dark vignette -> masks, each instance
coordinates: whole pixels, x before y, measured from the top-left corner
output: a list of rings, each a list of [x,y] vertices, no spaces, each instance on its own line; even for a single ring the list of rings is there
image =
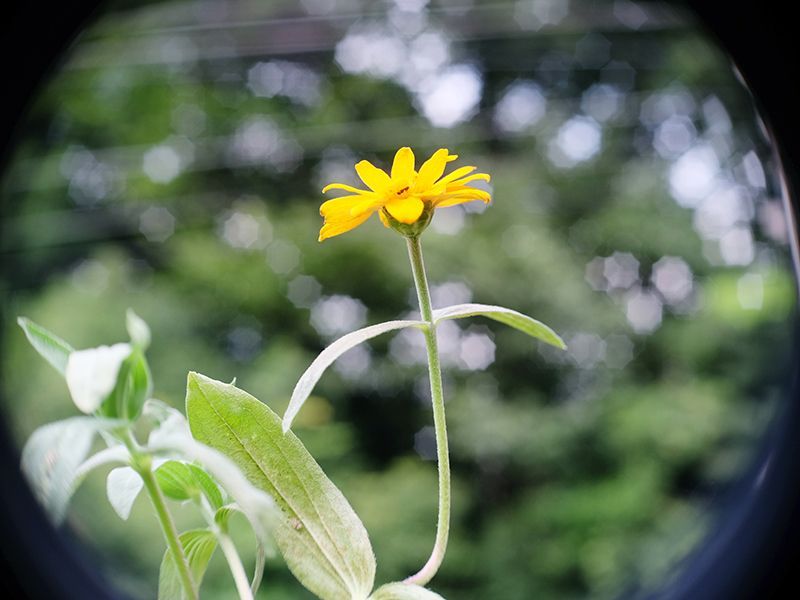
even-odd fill
[[[655,598],[733,599],[799,597],[800,583],[793,569],[794,546],[800,532],[800,431],[799,374],[800,357],[796,346],[791,364],[795,367],[785,385],[788,399],[763,443],[754,466],[728,498],[717,527],[702,546],[687,559],[682,574]],[[709,33],[726,51],[751,91],[783,165],[786,190],[793,214],[797,215],[800,186],[800,84],[798,59],[800,47],[789,3],[711,0],[677,2],[697,15]],[[0,481],[5,482],[0,497],[0,574],[8,597],[51,598],[118,598],[90,567],[86,559],[66,535],[54,531],[27,488],[18,469],[18,455],[0,421]],[[0,114],[0,170],[4,165],[16,138],[15,131],[30,97],[59,65],[60,56],[92,18],[99,0],[27,2],[13,0],[5,5],[5,14],[0,21],[0,72],[8,84],[3,91],[4,110]],[[0,304],[0,317],[5,317],[5,308]],[[795,319],[795,341],[799,329]]]

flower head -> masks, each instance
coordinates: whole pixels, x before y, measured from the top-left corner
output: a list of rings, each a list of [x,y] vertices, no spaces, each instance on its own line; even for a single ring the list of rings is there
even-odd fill
[[[404,147],[397,151],[389,174],[364,159],[355,165],[356,172],[369,189],[360,189],[341,183],[331,183],[323,189],[323,193],[333,190],[343,190],[351,194],[326,201],[320,206],[320,213],[324,218],[324,223],[319,235],[319,241],[344,233],[360,225],[376,211],[385,226],[394,228],[406,234],[417,234],[430,222],[434,209],[448,207],[478,199],[486,203],[491,201],[489,192],[467,186],[470,182],[478,180],[490,181],[490,175],[483,173],[473,173],[477,167],[467,166],[458,168],[444,176],[446,164],[459,158],[445,149],[438,149],[416,172],[414,154],[410,148]]]

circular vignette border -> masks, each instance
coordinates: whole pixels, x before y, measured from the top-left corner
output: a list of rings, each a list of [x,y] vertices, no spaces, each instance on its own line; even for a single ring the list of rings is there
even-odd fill
[[[723,499],[717,525],[699,547],[685,559],[683,567],[671,583],[650,597],[660,599],[727,600],[786,596],[789,591],[800,592],[800,582],[792,559],[800,531],[800,416],[800,323],[795,315],[791,326],[794,332],[793,371],[788,374],[785,389],[786,399],[758,449],[756,460],[729,496]],[[800,38],[790,11],[793,5],[754,1],[732,3],[721,0],[667,1],[697,16],[706,33],[726,52],[751,94],[768,133],[781,168],[784,201],[790,220],[796,280],[798,275],[797,216],[800,206],[800,60]],[[10,597],[62,600],[123,598],[110,588],[67,534],[55,531],[32,496],[19,471],[19,454],[8,435],[0,414],[0,481],[6,482],[0,496],[0,574]],[[29,101],[61,63],[62,54],[98,12],[99,0],[63,3],[52,0],[37,3],[12,0],[0,27],[0,74],[8,83],[3,91],[4,109],[0,115],[0,172],[4,167],[14,146]],[[3,325],[8,319],[0,318],[0,339]],[[0,304],[0,317],[7,315]]]

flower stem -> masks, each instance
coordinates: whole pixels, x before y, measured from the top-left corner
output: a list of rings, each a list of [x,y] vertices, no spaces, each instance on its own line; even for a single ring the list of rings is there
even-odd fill
[[[407,243],[422,319],[428,324],[424,331],[426,344],[437,450],[439,495],[437,529],[435,543],[429,559],[417,573],[407,578],[404,582],[424,586],[433,578],[443,561],[448,541],[450,513],[450,469],[442,382],[435,328],[429,291],[420,242],[418,237],[407,237]]]
[[[167,508],[165,499],[153,472],[150,456],[141,453],[132,435],[130,431],[124,440],[126,445],[131,453],[133,467],[141,477],[152,503],[169,551],[171,554],[184,591],[188,600],[198,600],[198,594],[190,568],[174,522]]]

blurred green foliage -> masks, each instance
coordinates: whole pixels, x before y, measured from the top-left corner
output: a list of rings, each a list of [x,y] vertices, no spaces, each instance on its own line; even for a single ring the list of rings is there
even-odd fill
[[[336,297],[355,326],[400,317],[415,307],[404,242],[375,221],[320,246],[316,241],[321,184],[348,176],[360,157],[385,165],[397,147],[411,144],[420,157],[444,146],[493,175],[493,204],[484,212],[447,208],[423,238],[431,283],[465,301],[502,304],[542,319],[565,337],[571,352],[560,355],[511,330],[478,319],[447,330],[446,391],[454,475],[454,516],[449,553],[432,589],[454,599],[603,598],[660,586],[713,526],[715,502],[747,465],[776,408],[789,344],[788,321],[795,299],[786,246],[762,215],[775,215],[775,178],[748,99],[720,54],[682,18],[650,7],[648,28],[639,30],[614,13],[613,3],[572,3],[569,15],[536,14],[537,3],[480,4],[460,12],[442,1],[414,13],[387,5],[359,22],[359,2],[331,3],[333,13],[308,16],[294,3],[228,4],[177,3],[113,4],[80,39],[32,106],[3,182],[3,399],[7,425],[21,444],[34,427],[74,413],[61,381],[30,349],[13,318],[25,314],[80,348],[124,339],[123,316],[131,306],[154,330],[149,356],[158,397],[180,408],[189,369],[240,385],[281,413],[299,375],[335,333],[321,331],[313,315]],[[403,578],[421,565],[434,539],[436,485],[423,353],[412,337],[381,338],[325,376],[295,423],[298,434],[364,520],[377,553],[379,583]],[[450,63],[469,64],[483,85],[475,112],[450,127],[435,127],[424,118],[424,94],[386,74],[352,72],[334,60],[334,46],[366,23],[379,23],[403,40],[431,31],[448,41]],[[669,171],[680,158],[653,151],[660,127],[644,118],[659,100],[686,117],[690,145],[708,142],[721,157],[718,175],[747,188],[753,209],[745,223],[755,240],[753,257],[726,259],[715,239],[698,234],[698,212],[671,198]],[[128,523],[120,522],[104,499],[104,474],[93,474],[76,496],[68,524],[114,582],[135,598],[153,597],[163,544],[148,505],[139,500]],[[555,165],[549,151],[569,118],[586,112],[587,92],[602,83],[621,94],[615,117],[594,123],[602,132],[601,151],[568,167]],[[303,103],[288,93],[254,95],[249,74],[256,63],[287,61],[315,73],[316,97]],[[548,106],[541,119],[512,132],[497,125],[503,95],[520,79],[535,82]],[[663,257],[678,257],[689,270],[690,295],[671,303],[653,281]],[[276,558],[265,571],[264,595],[274,599],[307,597]],[[233,589],[221,557],[215,555],[204,584],[206,598],[231,598]],[[615,256],[638,261],[628,285],[612,286]],[[635,326],[630,313],[640,290],[648,292],[649,321]],[[741,170],[750,152],[765,164],[765,184]],[[477,366],[464,358],[469,338],[490,358]],[[721,104],[731,126],[718,125],[710,98]],[[254,546],[243,524],[235,533],[244,549]],[[176,505],[182,530],[197,524]],[[303,2],[312,13],[325,3]]]

